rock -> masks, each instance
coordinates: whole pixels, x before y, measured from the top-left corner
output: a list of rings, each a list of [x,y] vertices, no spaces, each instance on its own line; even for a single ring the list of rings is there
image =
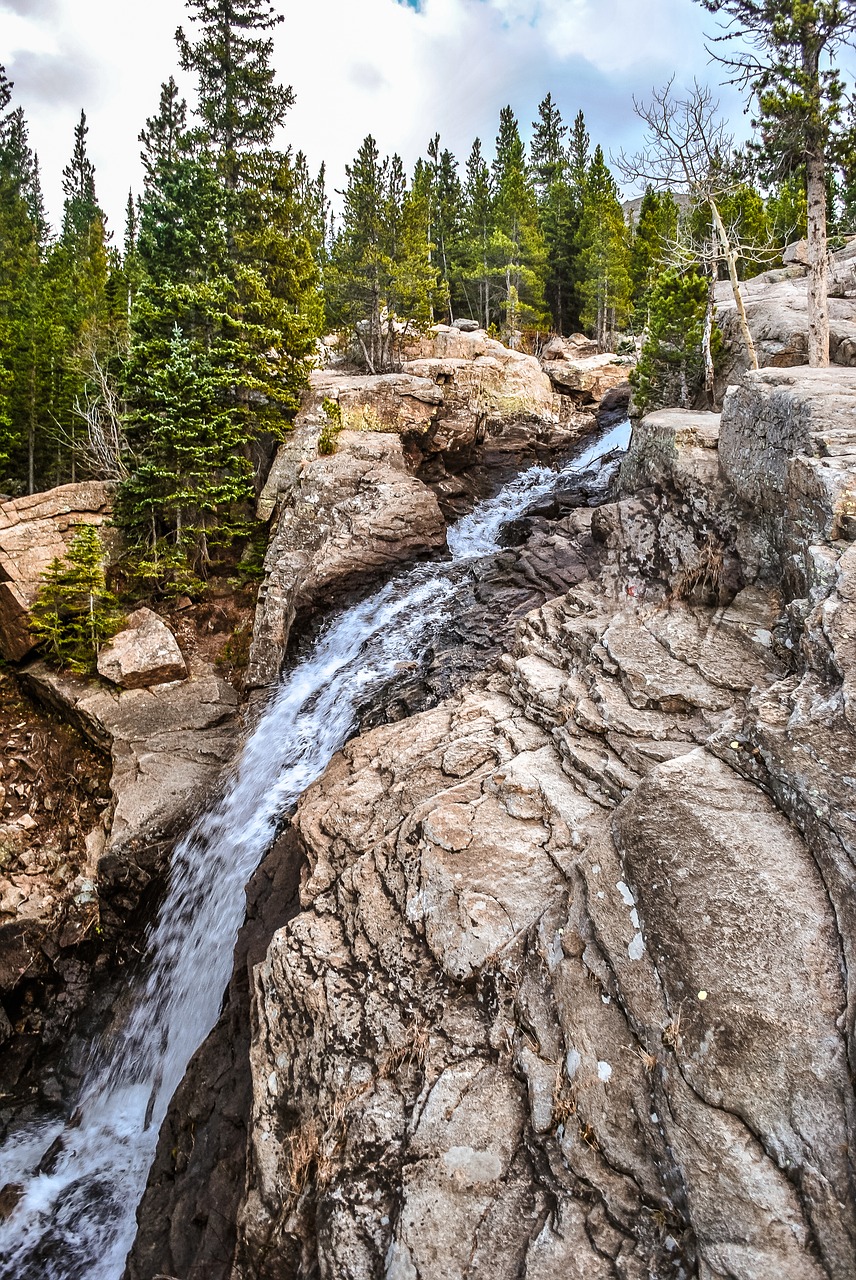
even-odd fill
[[[853,380],[843,370],[765,370],[747,377],[718,415],[666,410],[637,423],[612,502],[531,527],[525,553],[574,574],[565,591],[524,618],[506,655],[440,704],[352,739],[300,801],[289,830],[289,859],[303,856],[300,897],[252,970],[249,1110],[236,1127],[246,1126],[246,1166],[228,1149],[230,1211],[237,1181],[243,1189],[237,1220],[224,1226],[228,1257],[215,1262],[196,1171],[212,1168],[228,1114],[212,1120],[206,1062],[233,1072],[228,1021],[201,1054],[201,1085],[180,1104],[201,1125],[200,1154],[178,1110],[164,1130],[144,1242],[176,1224],[171,1240],[138,1260],[140,1280],[159,1264],[236,1280],[278,1280],[279,1275],[552,1277],[561,1274],[617,1280],[675,1276],[849,1280],[856,1246],[856,1205],[849,1159],[856,1049],[856,782],[846,764],[856,753],[856,552],[849,534]],[[185,1184],[172,1152],[194,1166]]]
[[[319,395],[333,395],[338,402],[344,428],[357,431],[389,431],[401,435],[413,434],[420,435],[430,430],[436,416],[437,408],[443,401],[443,392],[431,379],[402,372],[373,376],[313,375],[312,388]]]
[[[782,261],[786,267],[795,265],[799,266],[808,267],[809,263],[808,246],[806,239],[803,238],[788,245],[785,249],[782,255]]]
[[[432,446],[437,451],[471,445],[480,426],[487,422],[507,422],[523,418],[554,420],[555,410],[552,389],[536,358],[512,349],[489,337],[483,330],[465,331],[449,326],[436,326],[424,336],[408,345],[402,369],[408,375],[430,379],[443,390],[443,402]]]
[[[237,738],[237,696],[232,688],[208,666],[198,662],[183,681],[115,692],[79,678],[58,673],[42,662],[31,663],[21,674],[27,687],[41,700],[77,726],[98,748],[112,752],[112,824],[104,858],[130,858],[135,849],[156,844],[174,831],[200,803],[235,749]]]
[[[459,318],[454,321],[452,326],[464,333],[472,333],[479,332],[481,327],[478,321],[466,318]]]
[[[323,600],[327,604],[336,591],[348,589],[416,555],[445,545],[445,524],[432,491],[407,472],[401,439],[397,435],[366,431],[343,431],[338,437],[336,454],[307,460],[296,475],[281,463],[278,471],[283,487],[283,504],[265,561],[265,579],[261,588],[245,685],[249,689],[266,688],[278,680],[293,620],[298,610],[309,610]]]
[[[164,622],[151,609],[141,608],[129,615],[124,628],[99,653],[97,664],[98,673],[105,679],[125,689],[137,689],[187,678],[187,667],[174,636]]]
[[[116,531],[105,527],[111,512],[114,486],[105,482],[87,481],[0,503],[0,650],[7,659],[20,662],[36,644],[28,628],[29,609],[41,584],[41,576],[53,559],[65,556],[77,525],[89,524],[100,528],[107,551],[117,544]]]
[[[577,359],[548,360],[543,363],[544,370],[557,390],[563,394],[574,396],[580,403],[599,404],[607,393],[615,388],[626,386],[631,362],[608,354],[581,357]]]
[[[556,335],[552,335],[541,351],[541,358],[544,362],[561,360],[572,361],[600,355],[599,348],[597,342],[583,334],[574,334],[567,338]]]
[[[740,284],[747,317],[760,367],[788,368],[807,364],[808,346],[807,289],[804,268],[794,264],[781,271],[769,271]],[[856,367],[856,299],[846,295],[854,286],[852,253],[849,247],[832,257],[830,267],[830,357],[833,364]],[[724,397],[727,387],[738,382],[749,366],[730,285],[722,281],[716,288],[718,322],[723,334],[723,349],[717,368],[715,392],[718,402]]]

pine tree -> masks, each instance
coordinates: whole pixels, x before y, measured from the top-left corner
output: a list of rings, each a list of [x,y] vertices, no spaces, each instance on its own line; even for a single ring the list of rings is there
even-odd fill
[[[579,236],[583,277],[583,320],[593,333],[601,350],[608,349],[613,333],[628,319],[631,291],[628,234],[615,182],[605,162],[602,151],[599,145],[595,150],[585,178]]]
[[[180,95],[175,79],[171,77],[161,87],[158,115],[149,118],[138,139],[142,144],[141,158],[145,176],[146,188],[157,185],[160,174],[168,170],[178,159],[179,145],[187,130],[187,103]]]
[[[430,323],[438,276],[429,256],[429,206],[424,184],[408,193],[400,156],[382,158],[371,134],[364,141],[352,165],[345,168],[347,179],[341,223],[331,250],[326,283],[328,314],[332,328],[347,335],[357,345],[366,368],[375,373],[397,367],[403,340]]]
[[[660,274],[648,297],[649,321],[639,361],[630,378],[633,387],[634,409],[641,413],[667,406],[691,407],[702,386],[704,371],[703,335],[709,285],[705,276],[696,272],[682,273],[666,271]]]
[[[121,628],[122,619],[115,596],[107,589],[104,571],[104,550],[98,531],[94,526],[84,524],[77,527],[65,559],[55,558],[43,575],[43,582],[32,608],[31,627],[49,658],[79,674],[94,673],[100,648]]]
[[[222,350],[191,341],[176,324],[166,357],[149,370],[144,403],[139,398],[128,423],[132,439],[145,441],[136,466],[119,491],[118,515],[122,524],[138,543],[148,543],[157,557],[159,544],[176,549],[196,573],[206,577],[213,550],[221,549],[247,531],[247,515],[253,491],[251,462],[241,452],[246,437],[243,422],[230,405],[230,367]]]
[[[21,108],[9,111],[12,88],[0,66],[0,466],[5,489],[34,491],[43,449],[50,405],[50,372],[54,331],[45,294],[44,257],[48,243],[37,161],[29,146],[26,123]]]
[[[464,194],[461,285],[471,318],[477,319],[485,329],[489,329],[494,316],[490,261],[490,247],[495,225],[495,203],[490,178],[490,172],[482,152],[480,139],[476,138],[467,161]]]
[[[187,0],[187,6],[201,33],[195,41],[189,40],[181,28],[176,34],[182,68],[197,73],[200,115],[203,132],[216,158],[227,190],[237,190],[247,177],[248,158],[269,147],[294,100],[292,88],[279,85],[271,61],[274,41],[264,34],[284,20],[266,0]]]
[[[493,180],[495,195],[494,228],[489,247],[493,277],[500,290],[505,333],[511,345],[516,345],[523,326],[541,328],[548,325],[544,295],[544,280],[547,268],[547,255],[540,227],[534,186],[527,164],[517,121],[510,106],[501,111],[493,171]]]
[[[428,163],[424,168],[424,195],[428,202],[428,237],[432,262],[436,265],[441,284],[438,302],[445,319],[453,320],[461,298],[461,283],[463,219],[463,191],[458,173],[458,162],[448,149],[440,149],[440,137],[438,133],[430,140],[427,151]],[[413,183],[414,193],[422,190],[422,171],[418,166]]]
[[[538,200],[541,226],[547,253],[545,292],[550,309],[554,329],[559,333],[567,332],[571,319],[575,279],[574,265],[576,232],[578,227],[578,213],[569,179],[569,158],[565,143],[568,131],[549,92],[539,106],[539,118],[533,125],[533,137],[531,147],[531,162]]]
[[[51,432],[56,446],[55,482],[76,479],[81,456],[87,450],[82,435],[81,413],[93,361],[100,365],[114,358],[114,342],[107,293],[110,271],[106,219],[97,198],[94,167],[87,153],[88,128],[84,111],[75,130],[72,156],[63,173],[64,209],[60,237],[47,256],[46,283],[55,322],[54,339],[53,383],[50,411],[56,428]]]
[[[643,328],[647,321],[648,295],[669,256],[671,247],[677,239],[679,217],[677,204],[670,192],[658,193],[648,187],[643,198],[633,232],[630,248],[629,266],[636,325]]]
[[[183,68],[198,73],[199,125],[186,128],[186,109],[172,80],[162,87],[159,111],[142,132],[146,186],[140,212],[138,251],[144,274],[135,298],[127,380],[129,438],[137,458],[135,473],[123,488],[122,519],[128,530],[157,549],[165,540],[205,575],[214,549],[226,545],[247,526],[245,504],[251,492],[252,461],[286,430],[299,404],[322,323],[322,305],[300,180],[290,156],[272,144],[294,95],[277,84],[270,62],[273,41],[265,34],[279,21],[269,5],[251,0],[187,0],[198,29],[193,41],[180,31],[177,35]],[[187,398],[186,412],[181,410],[179,389]]]

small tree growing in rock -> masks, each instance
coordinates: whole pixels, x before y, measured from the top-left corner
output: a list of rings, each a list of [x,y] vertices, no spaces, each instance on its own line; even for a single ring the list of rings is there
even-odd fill
[[[43,575],[43,581],[32,610],[31,627],[49,658],[80,675],[94,672],[101,647],[120,629],[123,620],[116,598],[107,588],[104,571],[104,549],[98,530],[90,525],[79,525],[74,535],[66,559],[55,558]]]
[[[690,408],[702,384],[704,375],[704,333],[709,287],[705,276],[695,271],[683,273],[668,271],[661,275],[649,295],[649,321],[639,361],[630,378],[634,393],[634,408],[641,412],[672,405]]]

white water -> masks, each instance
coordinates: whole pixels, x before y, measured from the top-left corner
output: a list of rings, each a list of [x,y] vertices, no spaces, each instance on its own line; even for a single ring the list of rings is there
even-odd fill
[[[125,1023],[96,1055],[75,1109],[76,1123],[31,1125],[10,1139],[0,1153],[0,1184],[19,1183],[25,1194],[8,1221],[0,1224],[0,1280],[118,1280],[135,1234],[135,1209],[142,1195],[167,1107],[192,1055],[215,1023],[231,970],[234,941],[245,912],[244,886],[273,840],[277,825],[353,732],[357,708],[395,675],[397,664],[418,658],[426,649],[459,589],[444,563],[419,564],[331,622],[308,657],[287,675],[247,744],[225,795],[176,848],[167,896],[148,940],[149,966]],[[536,466],[518,476],[449,531],[453,562],[486,556],[498,550],[501,527],[555,487],[558,473]],[[603,455],[626,446],[630,426],[623,423],[574,460],[563,474],[597,469]],[[35,1172],[47,1149],[61,1136],[63,1146],[48,1172]]]

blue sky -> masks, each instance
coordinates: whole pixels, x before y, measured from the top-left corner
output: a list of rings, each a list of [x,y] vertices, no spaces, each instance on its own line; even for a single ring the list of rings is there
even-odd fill
[[[526,132],[545,93],[551,90],[567,121],[583,108],[593,137],[607,152],[634,145],[640,135],[631,102],[675,74],[677,84],[720,78],[704,52],[704,32],[712,30],[713,18],[690,0],[277,0],[286,20],[276,31],[276,62],[282,80],[293,85],[297,97],[283,141],[306,150],[314,167],[326,160],[333,187],[343,184],[344,170],[366,133],[373,132],[383,152],[399,151],[409,168],[436,130],[463,163],[475,135],[491,147],[501,106],[511,102]],[[0,0],[0,58],[16,85],[15,100],[26,108],[33,142],[41,157],[50,210],[55,217],[61,208],[60,173],[70,153],[73,127],[82,106],[87,112],[99,193],[114,226],[120,229],[127,188],[140,186],[137,134],[157,103],[160,82],[177,71],[173,35],[186,13],[180,0]],[[741,133],[749,128],[734,90],[720,90],[723,105]]]

